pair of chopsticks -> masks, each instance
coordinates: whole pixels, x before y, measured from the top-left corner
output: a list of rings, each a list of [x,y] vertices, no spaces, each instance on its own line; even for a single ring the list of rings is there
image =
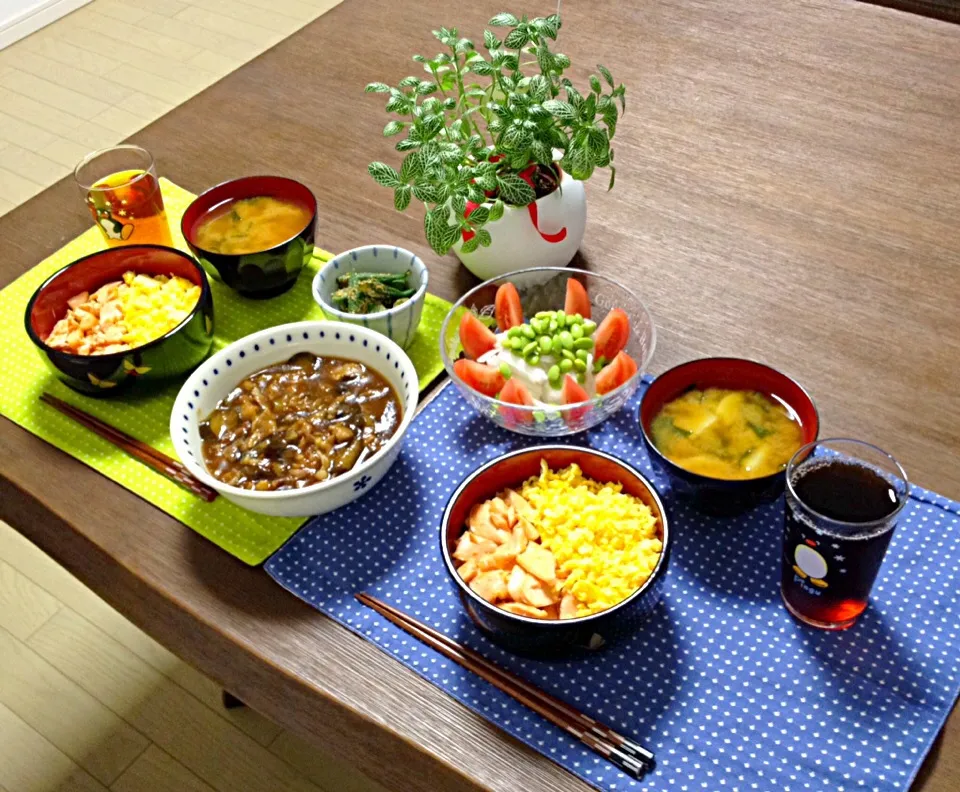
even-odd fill
[[[206,501],[211,503],[217,496],[217,492],[203,483],[189,472],[182,464],[150,446],[72,405],[44,391],[40,396],[40,400],[92,431],[149,467]]]
[[[365,593],[357,593],[356,599],[430,647],[481,677],[577,739],[629,775],[638,779],[655,767],[654,754],[642,746],[491,662],[473,650],[458,643],[442,633],[419,622],[403,612]]]

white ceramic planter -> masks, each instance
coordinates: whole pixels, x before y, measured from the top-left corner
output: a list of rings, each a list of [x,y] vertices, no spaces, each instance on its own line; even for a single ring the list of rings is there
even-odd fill
[[[582,242],[586,219],[586,204],[583,184],[564,172],[560,189],[536,201],[537,227],[533,223],[529,207],[507,207],[501,219],[483,226],[491,233],[491,246],[481,247],[471,253],[461,253],[462,239],[454,245],[453,250],[465,267],[484,281],[517,270],[535,267],[561,267],[569,264]],[[567,229],[561,241],[548,241],[543,237],[557,235]]]

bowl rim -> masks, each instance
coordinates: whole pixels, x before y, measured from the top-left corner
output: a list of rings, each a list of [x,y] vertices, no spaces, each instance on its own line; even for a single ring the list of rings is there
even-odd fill
[[[802,393],[809,403],[815,416],[815,430],[813,439],[810,443],[818,442],[821,425],[819,410],[813,397],[795,378],[768,364],[749,358],[720,355],[702,357],[680,363],[664,371],[649,384],[640,401],[636,415],[636,420],[649,453],[665,466],[672,475],[698,478],[706,482],[723,486],[750,486],[760,484],[768,484],[785,474],[785,469],[759,477],[740,479],[728,479],[713,477],[687,470],[671,460],[660,451],[647,431],[641,418],[644,403],[658,379],[675,370],[704,364],[709,361],[733,361],[739,363],[745,363],[763,368],[791,383]],[[793,405],[789,405],[791,409],[795,409]]]
[[[456,301],[446,315],[440,329],[440,354],[447,375],[459,388],[467,388],[477,397],[497,407],[503,406],[532,415],[537,412],[548,409],[562,415],[571,410],[606,400],[615,394],[636,389],[655,352],[657,340],[656,324],[651,313],[644,302],[632,290],[613,278],[600,273],[568,267],[533,267],[514,271],[485,280],[467,292]],[[649,350],[644,361],[638,362],[637,371],[629,379],[613,390],[580,402],[558,405],[532,405],[517,405],[488,396],[472,388],[457,375],[444,343],[449,325],[458,311],[465,308],[465,302],[478,291],[497,282],[508,280],[514,276],[534,272],[552,272],[558,274],[569,273],[603,280],[622,289],[639,303],[649,321],[651,333]]]
[[[59,355],[71,362],[77,362],[93,360],[102,361],[120,361],[125,357],[160,344],[175,334],[193,319],[208,297],[212,305],[212,292],[206,272],[201,264],[192,256],[177,248],[151,244],[120,246],[97,251],[74,260],[49,276],[34,292],[27,304],[24,317],[26,331],[31,341],[43,351]],[[81,355],[57,349],[46,344],[33,330],[30,319],[33,307],[45,289],[57,278],[66,271],[91,259],[118,249],[157,249],[175,253],[187,260],[200,274],[201,292],[196,304],[180,323],[164,334],[143,344],[123,351],[99,355]]]
[[[198,195],[188,204],[181,217],[180,228],[182,237],[190,247],[208,256],[217,256],[236,257],[266,253],[285,246],[298,237],[314,223],[318,214],[316,197],[312,190],[305,184],[291,177],[272,174],[254,174],[226,180],[211,186]],[[251,180],[265,178],[275,179],[288,182],[305,189],[312,199],[312,211],[309,219],[299,231],[283,241],[262,250],[252,251],[248,253],[225,253],[208,250],[195,242],[192,235],[188,230],[186,219],[192,207],[206,197],[209,193],[227,186]],[[220,204],[219,203],[212,206],[201,215],[205,214]],[[222,203],[232,200],[244,200],[235,198],[226,198]]]
[[[223,494],[266,501],[288,499],[300,496],[312,495],[352,481],[389,453],[404,437],[417,412],[419,401],[418,377],[411,359],[397,343],[373,330],[328,320],[309,320],[278,325],[260,330],[238,339],[204,360],[186,379],[178,392],[170,415],[169,432],[177,455],[190,472],[202,481]],[[198,460],[196,456],[181,455],[179,449],[184,443],[174,430],[178,415],[184,412],[184,403],[192,399],[192,391],[197,389],[196,383],[202,381],[214,367],[220,366],[237,348],[273,334],[308,330],[354,333],[388,347],[386,351],[394,355],[404,368],[414,387],[414,397],[410,405],[404,404],[404,415],[399,426],[385,445],[370,457],[341,475],[298,489],[263,491],[247,489],[227,484],[212,476]],[[195,409],[187,408],[185,412],[198,422]],[[405,401],[404,394],[398,393],[401,403]],[[379,368],[375,367],[378,373],[383,375]]]
[[[667,510],[653,483],[630,463],[610,453],[584,446],[555,443],[550,443],[516,449],[488,460],[472,471],[460,482],[448,499],[442,516],[439,534],[442,558],[448,573],[460,591],[482,607],[495,609],[497,614],[524,624],[531,624],[553,629],[560,629],[567,626],[586,624],[612,614],[645,593],[664,573],[672,542]],[[446,539],[448,521],[454,503],[468,485],[480,474],[513,457],[533,452],[541,452],[551,450],[575,451],[580,453],[604,458],[626,469],[639,480],[658,507],[663,534],[662,547],[656,564],[645,582],[626,598],[606,609],[590,615],[566,619],[538,619],[507,612],[488,602],[478,595],[462,580],[453,564]]]
[[[396,315],[413,307],[425,297],[429,278],[429,271],[422,259],[412,251],[395,245],[382,245],[372,244],[346,250],[328,259],[314,277],[312,284],[312,290],[314,298],[323,311],[342,318],[352,320],[371,320],[385,318],[390,315]],[[320,287],[321,275],[326,275],[328,268],[333,268],[334,261],[339,261],[349,254],[365,252],[374,248],[392,248],[402,253],[409,254],[412,258],[411,263],[415,260],[421,263],[423,271],[419,288],[403,305],[368,314],[359,314],[342,311],[326,302],[323,298]]]

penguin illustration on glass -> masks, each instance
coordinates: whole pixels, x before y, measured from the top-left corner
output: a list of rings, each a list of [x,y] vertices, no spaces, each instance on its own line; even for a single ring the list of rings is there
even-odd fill
[[[796,574],[803,579],[807,579],[813,585],[824,590],[828,586],[826,579],[828,568],[827,562],[823,555],[815,549],[819,544],[811,539],[805,539],[803,543],[798,544],[794,551],[794,562],[793,569]]]

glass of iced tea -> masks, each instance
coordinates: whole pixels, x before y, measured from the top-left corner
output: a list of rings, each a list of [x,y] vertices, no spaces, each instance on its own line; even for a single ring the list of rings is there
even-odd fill
[[[107,245],[111,247],[128,244],[152,244],[172,246],[172,240],[157,176],[153,157],[148,151],[136,145],[124,144],[90,153],[76,166],[74,174],[95,223],[100,229]]]
[[[782,561],[781,592],[786,609],[803,623],[826,630],[841,630],[852,626],[868,605],[868,598],[894,531],[898,516],[908,499],[909,485],[906,473],[893,457],[875,446],[861,441],[837,438],[810,443],[796,452],[786,468],[786,507]]]

